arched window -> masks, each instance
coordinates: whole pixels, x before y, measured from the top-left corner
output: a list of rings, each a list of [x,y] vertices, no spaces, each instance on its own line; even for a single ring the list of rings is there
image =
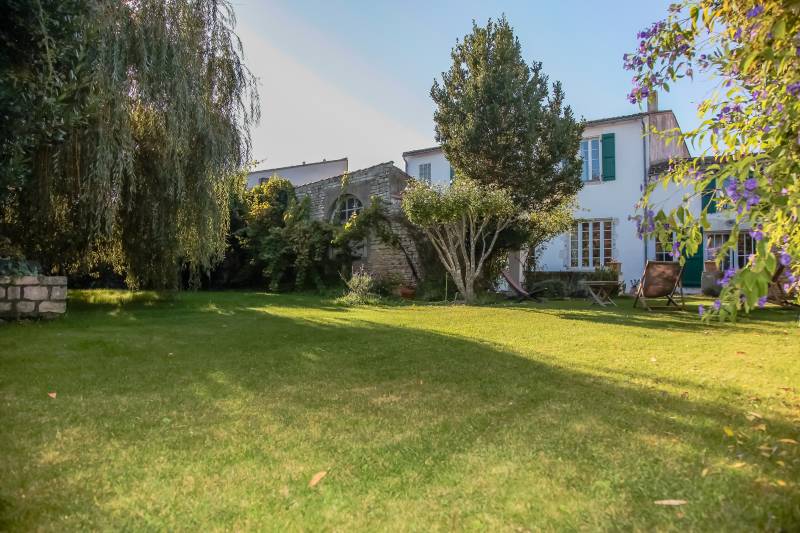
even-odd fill
[[[334,221],[343,224],[349,220],[354,215],[360,212],[363,206],[360,200],[351,195],[345,195],[340,198],[332,217]]]

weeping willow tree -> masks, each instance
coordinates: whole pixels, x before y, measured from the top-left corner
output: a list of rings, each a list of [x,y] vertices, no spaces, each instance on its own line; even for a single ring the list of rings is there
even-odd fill
[[[244,64],[242,45],[234,32],[235,18],[229,2],[221,0],[154,0],[86,2],[82,0],[8,0],[5,19],[0,24],[0,113],[9,126],[0,135],[0,155],[6,163],[0,171],[0,232],[50,272],[79,271],[98,261],[113,262],[133,286],[174,287],[182,266],[187,265],[195,278],[222,259],[229,222],[228,199],[236,171],[250,158],[249,130],[259,116],[256,80]]]

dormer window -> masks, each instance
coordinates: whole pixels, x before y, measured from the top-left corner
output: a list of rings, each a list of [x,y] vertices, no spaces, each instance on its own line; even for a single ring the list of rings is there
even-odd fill
[[[602,161],[601,146],[601,137],[595,137],[582,140],[580,144],[580,154],[583,162],[582,179],[585,182],[601,181],[602,172],[601,161]]]

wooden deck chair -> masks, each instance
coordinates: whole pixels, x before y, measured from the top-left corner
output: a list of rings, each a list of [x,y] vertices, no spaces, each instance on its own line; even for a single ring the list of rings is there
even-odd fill
[[[676,308],[684,309],[684,300],[681,280],[683,268],[678,262],[664,261],[647,261],[642,277],[636,292],[634,307],[641,301],[644,308],[652,310],[646,299],[659,298],[667,298],[667,304],[661,308],[666,308],[673,304]],[[679,304],[676,299],[680,300]]]
[[[768,290],[767,298],[769,302],[785,307],[798,305],[793,301],[793,297],[785,291],[783,287],[785,283],[788,283],[788,278],[786,274],[784,265],[779,265],[769,285]]]
[[[542,301],[538,296],[544,292],[544,288],[529,292],[527,291],[516,282],[507,270],[502,270],[501,273],[514,293],[517,295],[517,299],[520,301],[527,299],[531,299],[537,302]]]

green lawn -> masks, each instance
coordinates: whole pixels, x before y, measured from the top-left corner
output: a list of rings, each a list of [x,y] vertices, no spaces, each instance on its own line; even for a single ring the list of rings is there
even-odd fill
[[[152,529],[501,530],[752,530],[800,529],[800,334],[797,312],[762,311],[736,325],[704,325],[691,313],[633,311],[628,299],[617,309],[597,309],[582,301],[476,307],[403,305],[347,309],[314,297],[229,292],[181,294],[173,298],[117,292],[72,292],[67,317],[50,322],[0,325],[0,530]],[[653,503],[667,498],[687,501],[673,508]],[[314,488],[308,482],[321,470],[328,473]]]

